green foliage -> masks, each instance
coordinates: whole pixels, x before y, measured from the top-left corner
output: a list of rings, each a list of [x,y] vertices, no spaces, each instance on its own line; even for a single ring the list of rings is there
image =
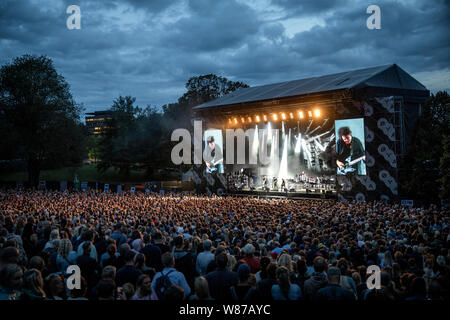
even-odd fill
[[[440,160],[441,180],[440,178],[441,186],[441,190],[440,195],[441,199],[450,199],[450,135],[446,135],[443,140],[443,154]]]
[[[446,160],[444,151],[445,147],[444,139],[450,134],[449,130],[450,112],[449,114],[450,98],[447,92],[439,92],[434,95],[432,95],[423,108],[421,116],[418,121],[409,151],[402,164],[403,170],[400,176],[400,184],[403,188],[402,193],[412,198],[419,199],[429,202],[437,203],[439,200],[439,195],[448,195],[448,178],[444,177],[448,170],[448,157]]]
[[[245,88],[250,87],[246,84],[241,82],[233,82],[224,77],[217,76],[213,74],[208,74],[190,78],[185,85],[187,91],[179,98],[177,103],[165,105],[163,107],[164,114],[167,121],[178,128],[180,127],[189,129],[191,127],[190,120],[192,117],[192,109],[193,107],[220,97],[241,88]]]
[[[86,129],[80,122],[79,116],[81,109],[73,100],[68,84],[62,76],[55,70],[52,60],[45,56],[38,56],[24,55],[1,67],[0,72],[0,115],[1,133],[6,133],[0,143],[1,150],[6,150],[7,154],[2,152],[2,159],[13,159],[18,158],[25,159],[27,163],[29,180],[32,185],[37,185],[40,170],[44,167],[50,167],[68,165],[79,165],[85,155],[85,144],[87,133]]]
[[[192,107],[211,100],[242,87],[249,87],[241,82],[233,82],[221,77],[210,74],[202,76],[190,78],[186,85],[187,91],[175,103],[163,106],[163,114],[148,105],[144,110],[135,105],[135,98],[129,96],[116,98],[111,108],[114,113],[112,120],[107,124],[110,128],[103,136],[99,144],[99,156],[101,160],[97,167],[102,172],[112,167],[119,169],[120,173],[127,176],[132,169],[145,169],[148,178],[155,174],[155,169],[173,167],[170,158],[171,151],[174,144],[170,139],[172,131],[177,128],[191,129]]]

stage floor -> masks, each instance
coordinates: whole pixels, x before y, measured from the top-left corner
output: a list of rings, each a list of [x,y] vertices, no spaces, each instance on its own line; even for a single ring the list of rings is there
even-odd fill
[[[296,191],[283,192],[281,191],[268,191],[258,190],[243,189],[239,190],[229,190],[225,193],[226,195],[247,196],[253,196],[267,198],[278,198],[301,199],[337,199],[337,195],[336,191],[328,191],[324,192],[324,190]]]

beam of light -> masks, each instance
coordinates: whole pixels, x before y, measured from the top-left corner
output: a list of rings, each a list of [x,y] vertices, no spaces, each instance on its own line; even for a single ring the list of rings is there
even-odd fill
[[[315,143],[316,145],[322,152],[325,151],[325,148],[316,138]]]
[[[283,113],[281,115],[282,120],[286,120],[286,115],[287,114]]]
[[[234,122],[237,126],[238,122],[237,118],[234,118]]]
[[[283,120],[282,123],[282,133],[284,137],[285,131],[285,124]]]
[[[320,117],[321,114],[319,109],[315,109],[314,112],[315,117]]]
[[[290,151],[291,147],[292,140],[291,139],[291,128],[289,128],[288,139],[288,152]]]
[[[305,132],[305,134],[308,133],[309,130],[313,122],[313,120],[310,120],[309,124]]]
[[[325,132],[320,134],[307,139],[307,141],[305,142],[309,143],[314,140],[319,138],[329,133],[330,132]]]
[[[310,167],[311,161],[311,154],[309,148],[307,146],[305,139],[301,139],[303,140],[301,142],[304,154],[305,154],[308,161],[308,168]]]
[[[267,115],[263,115],[263,118],[264,122],[267,122]]]
[[[308,116],[311,117],[312,117],[312,112],[310,111],[308,111]]]
[[[278,116],[275,112],[272,116],[274,121],[277,121],[278,120]]]
[[[259,143],[258,129],[258,125],[255,125],[255,130],[253,140],[252,152],[255,160],[257,159]]]
[[[322,127],[320,126],[319,126],[315,128],[310,132],[309,131],[309,135],[310,135]]]
[[[268,144],[270,144],[272,140],[272,133],[271,124],[269,121],[266,128],[267,128],[267,140]]]
[[[258,115],[256,115],[255,120],[258,124],[260,121],[260,116]]]
[[[297,137],[295,148],[294,152],[296,153],[294,154],[299,154],[301,150],[302,142],[302,137],[300,132]]]
[[[299,118],[302,119],[304,118],[304,114],[303,111],[299,111]]]
[[[288,178],[288,173],[287,154],[287,135],[283,135],[283,149],[280,167],[278,175],[279,184],[281,184],[281,179],[285,179]]]
[[[290,119],[294,119],[294,116],[292,112],[290,112],[289,115],[290,115]]]

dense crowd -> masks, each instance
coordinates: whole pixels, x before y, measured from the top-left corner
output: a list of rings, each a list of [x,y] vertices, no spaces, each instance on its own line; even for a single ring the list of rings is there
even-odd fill
[[[0,192],[0,300],[214,300],[218,301],[325,300],[394,300],[449,300],[449,211],[433,206],[425,208],[409,208],[382,202],[357,203],[328,200],[299,200],[201,196],[87,192],[81,193],[5,190]],[[375,265],[381,269],[379,286],[367,286],[368,267]],[[77,265],[81,274],[78,281],[72,277]],[[376,277],[372,278],[370,284],[377,284]]]

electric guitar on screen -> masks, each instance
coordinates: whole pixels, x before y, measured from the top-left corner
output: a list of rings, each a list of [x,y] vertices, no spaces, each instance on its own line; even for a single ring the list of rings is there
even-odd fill
[[[350,161],[351,157],[349,157],[344,161],[346,161],[343,167],[338,167],[338,169],[337,170],[339,175],[345,175],[348,173],[350,173],[356,171],[356,169],[352,167],[355,164],[363,160],[365,161],[366,157],[365,155],[354,160]]]
[[[223,159],[220,159],[216,161],[207,162],[205,161],[207,165],[206,172],[206,173],[210,174],[217,171],[219,166],[223,161]]]

